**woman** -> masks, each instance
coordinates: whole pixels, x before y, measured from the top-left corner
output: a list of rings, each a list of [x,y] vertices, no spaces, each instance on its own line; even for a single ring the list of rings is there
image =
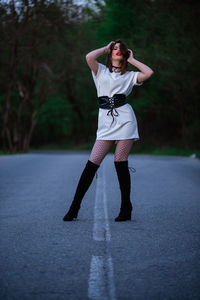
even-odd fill
[[[91,70],[93,79],[96,87],[99,104],[98,127],[96,134],[96,140],[88,160],[80,178],[73,201],[67,213],[63,218],[64,221],[71,221],[77,218],[78,213],[82,199],[91,184],[95,174],[102,161],[115,142],[117,144],[114,156],[114,162],[119,182],[121,193],[121,206],[119,215],[115,219],[115,221],[122,221],[131,220],[132,206],[130,199],[130,194],[131,186],[130,175],[128,167],[128,157],[134,141],[139,140],[137,121],[131,105],[126,102],[126,98],[131,92],[134,85],[142,85],[144,81],[148,79],[155,72],[146,65],[135,59],[131,50],[127,48],[125,44],[120,40],[116,40],[111,42],[106,46],[90,52],[86,55],[86,60],[88,65]],[[95,60],[104,53],[108,53],[106,66]],[[140,70],[141,72],[127,71],[128,63],[132,64]]]

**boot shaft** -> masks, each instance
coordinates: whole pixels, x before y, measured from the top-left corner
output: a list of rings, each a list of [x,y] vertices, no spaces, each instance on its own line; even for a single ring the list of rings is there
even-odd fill
[[[89,160],[88,161],[85,166],[84,170],[83,170],[78,183],[74,197],[74,198],[69,209],[67,213],[64,217],[63,220],[66,221],[71,221],[75,218],[77,218],[78,212],[80,208],[82,200],[89,187],[91,184],[96,172],[99,167],[100,166],[96,164]]]
[[[130,194],[131,188],[131,182],[130,173],[128,167],[128,161],[115,161],[114,164],[115,164],[115,168],[116,170],[119,183],[121,192],[123,193]]]
[[[82,173],[79,180],[72,205],[73,207],[76,206],[76,207],[79,206],[80,208],[80,202],[81,204],[82,199],[87,191],[92,182],[96,172],[100,166],[101,165],[98,165],[89,160],[88,160]]]

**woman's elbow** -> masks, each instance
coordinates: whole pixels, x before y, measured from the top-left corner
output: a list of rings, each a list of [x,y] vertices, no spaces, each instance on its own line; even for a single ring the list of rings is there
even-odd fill
[[[154,72],[152,69],[150,72],[150,76],[151,76],[155,73]]]
[[[91,56],[88,52],[85,56],[86,61],[90,60],[91,58]]]
[[[154,73],[154,71],[152,70],[148,72],[148,78],[150,78]]]

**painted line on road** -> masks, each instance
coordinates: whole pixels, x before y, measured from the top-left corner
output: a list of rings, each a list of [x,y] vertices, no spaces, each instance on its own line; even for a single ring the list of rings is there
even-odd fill
[[[102,172],[99,172],[97,181],[96,186],[95,204],[94,209],[94,220],[93,235],[93,239],[96,241],[110,241],[111,236],[110,233],[108,218],[107,205],[106,191],[105,182],[105,168],[103,163],[102,165]]]
[[[88,292],[88,296],[90,299],[97,300],[115,300],[115,288],[113,284],[113,267],[112,260],[111,256],[107,257],[103,256],[94,256],[93,254],[90,267],[90,274]]]
[[[108,250],[107,244],[105,244],[106,249],[105,250],[106,254],[101,256],[92,255],[90,267],[90,272],[88,284],[88,298],[94,300],[116,300],[115,292],[114,275],[112,258]],[[110,229],[109,227],[107,205],[106,189],[105,172],[105,168],[103,163],[102,168],[98,175],[98,179],[96,183],[96,189],[94,211],[94,215],[93,238],[96,241],[100,241],[109,242],[111,239]]]

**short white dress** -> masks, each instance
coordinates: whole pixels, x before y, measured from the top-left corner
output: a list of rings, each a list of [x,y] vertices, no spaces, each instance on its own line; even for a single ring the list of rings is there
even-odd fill
[[[118,116],[114,116],[114,121],[112,124],[113,118],[111,114],[107,115],[108,111],[109,110],[105,109],[99,108],[98,117],[98,127],[96,133],[96,140],[115,140],[116,144],[118,140],[129,139],[134,139],[134,141],[140,140],[139,139],[137,120],[134,111],[132,107],[128,102],[122,106],[114,109],[118,112]],[[137,84],[137,77],[139,72],[132,71],[128,71],[122,75],[118,72],[110,72],[108,67],[98,62],[98,71],[96,76],[91,69],[93,79],[97,90],[97,97],[106,96],[111,97],[115,94],[125,94],[127,97],[131,92],[134,85],[142,85],[143,82]]]

